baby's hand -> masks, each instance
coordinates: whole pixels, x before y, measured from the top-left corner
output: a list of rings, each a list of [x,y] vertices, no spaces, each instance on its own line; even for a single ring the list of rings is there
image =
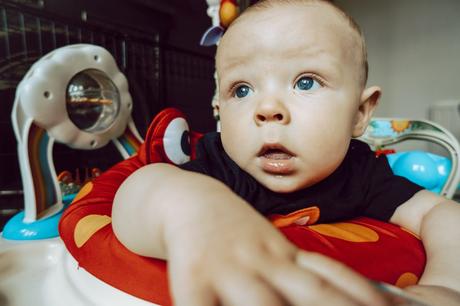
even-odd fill
[[[235,211],[228,212],[223,220],[206,219],[188,230],[182,237],[188,236],[188,240],[169,244],[169,274],[174,304],[178,306],[203,306],[226,305],[240,306],[321,305],[325,306],[368,305],[378,306],[387,304],[383,296],[367,280],[340,263],[319,254],[300,251],[294,246],[279,232],[263,218],[255,214],[239,214]]]

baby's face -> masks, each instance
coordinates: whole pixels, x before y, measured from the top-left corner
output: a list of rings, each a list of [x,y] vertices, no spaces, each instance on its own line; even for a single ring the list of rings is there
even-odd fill
[[[362,89],[360,82],[360,64],[354,52],[360,52],[346,35],[356,35],[332,8],[323,6],[284,5],[273,9],[247,14],[229,29],[221,41],[217,57],[220,98],[221,137],[225,150],[234,161],[263,185],[276,192],[290,192],[310,186],[331,174],[341,163],[346,153],[355,125]]]

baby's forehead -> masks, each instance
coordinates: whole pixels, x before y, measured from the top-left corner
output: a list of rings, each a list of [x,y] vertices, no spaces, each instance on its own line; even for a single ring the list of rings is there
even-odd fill
[[[267,7],[254,9],[244,13],[233,23],[222,39],[218,49],[216,58],[218,71],[222,69],[222,64],[231,61],[240,55],[261,56],[265,53],[295,51],[302,48],[327,53],[337,53],[342,60],[351,60],[360,66],[362,59],[362,46],[359,34],[350,26],[349,22],[340,11],[333,6],[316,1],[310,2],[306,1],[302,3],[278,4]]]
[[[334,9],[328,6],[311,3],[307,5],[278,5],[266,8],[253,10],[241,16],[228,30],[222,39],[218,49],[217,60],[222,59],[221,54],[231,55],[237,53],[251,52],[257,54],[264,50],[273,51],[294,48],[293,52],[304,47],[314,49],[316,44],[320,48],[320,43],[332,45],[337,49],[350,49],[355,44],[352,38],[351,30],[342,17]]]
[[[266,6],[259,6],[251,7],[247,10],[231,24],[230,29],[237,27],[238,24],[243,23],[247,27],[264,21],[276,23],[277,21],[284,20],[290,23],[294,26],[299,20],[292,17],[297,17],[325,22],[332,24],[340,25],[345,30],[351,30],[349,17],[341,10],[325,1],[315,0],[306,1],[299,0],[297,1],[265,1],[273,4]],[[316,24],[312,24],[310,26],[316,26]]]

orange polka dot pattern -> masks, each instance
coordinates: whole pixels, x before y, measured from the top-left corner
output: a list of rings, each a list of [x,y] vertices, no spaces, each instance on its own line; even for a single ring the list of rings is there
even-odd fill
[[[417,284],[419,277],[413,273],[407,272],[405,273],[403,273],[398,279],[395,284],[397,287],[404,288],[413,285]]]
[[[92,182],[88,182],[83,186],[75,197],[73,201],[71,202],[76,202],[83,198],[89,194],[93,188],[93,184]]]
[[[297,220],[303,218],[310,209],[303,210],[285,215],[276,215],[276,218],[271,218],[272,223],[276,226],[294,243],[299,247],[306,250],[319,252],[343,262],[360,273],[372,279],[389,283],[401,287],[411,285],[417,282],[423,271],[426,258],[424,250],[418,237],[409,231],[394,225],[363,217],[343,222],[328,224],[315,224],[311,222],[301,226]],[[314,215],[319,217],[320,212],[317,207],[313,207]]]

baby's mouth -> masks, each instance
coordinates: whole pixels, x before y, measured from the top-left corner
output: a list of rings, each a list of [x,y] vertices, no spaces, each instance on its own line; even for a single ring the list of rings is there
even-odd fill
[[[267,159],[274,160],[285,160],[290,159],[295,156],[294,154],[281,145],[277,144],[267,144],[262,147],[258,154],[258,157],[263,157]]]
[[[289,159],[293,157],[292,155],[279,149],[270,149],[261,155],[262,156],[268,159],[275,160],[284,160]]]
[[[274,175],[282,177],[283,176],[292,174],[295,170],[295,165],[294,160],[295,154],[294,154],[281,145],[277,144],[265,144],[261,149],[258,154],[259,159],[261,168],[264,172]]]

